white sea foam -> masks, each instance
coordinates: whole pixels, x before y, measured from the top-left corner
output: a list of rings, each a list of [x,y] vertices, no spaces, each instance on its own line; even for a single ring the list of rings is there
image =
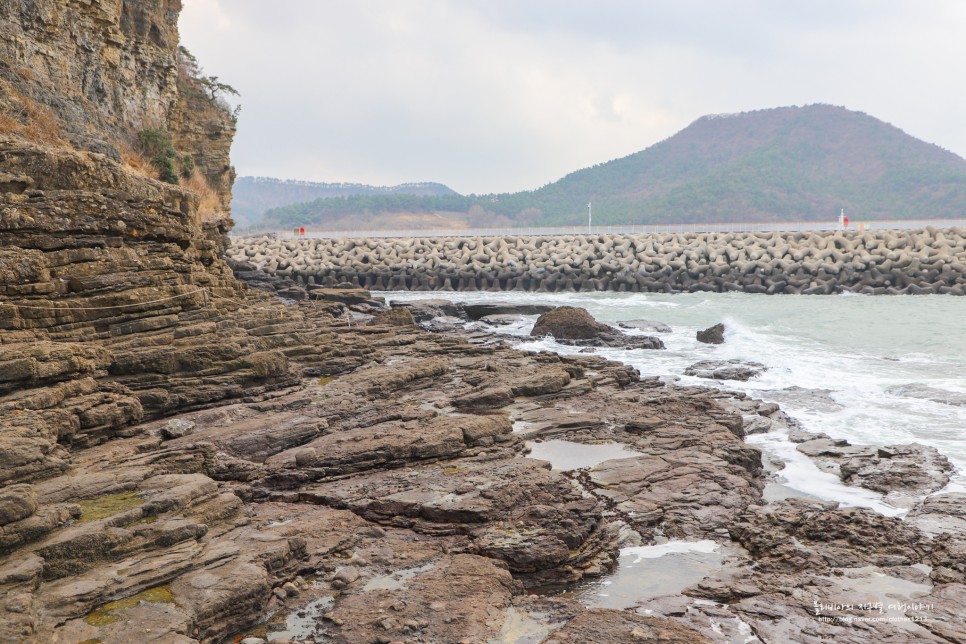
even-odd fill
[[[956,393],[966,393],[966,337],[960,326],[966,310],[966,299],[949,296],[842,297],[838,296],[760,296],[737,293],[681,295],[597,293],[564,294],[500,293],[391,293],[380,294],[398,300],[445,298],[455,301],[525,303],[580,306],[605,323],[646,317],[671,325],[672,333],[658,335],[667,347],[664,351],[595,349],[596,354],[633,365],[644,375],[677,376],[684,383],[742,391],[754,397],[773,400],[808,429],[859,444],[883,446],[916,442],[937,447],[959,470],[954,482],[966,480],[966,408],[888,391],[893,387],[912,383]],[[878,494],[843,485],[836,477],[821,472],[782,435],[770,434],[748,439],[786,462],[788,486],[821,498],[897,515],[900,511],[884,503]],[[763,362],[769,370],[749,383],[712,381],[683,376],[684,368],[702,359],[734,359]],[[575,355],[580,349],[528,336],[534,317],[499,331],[520,336],[520,349]],[[723,321],[728,329],[723,346],[697,343],[694,332]],[[780,390],[792,387],[808,390],[829,390],[830,404],[817,404],[808,392],[781,394]]]
[[[623,562],[625,557],[636,557],[633,561],[627,563],[636,564],[645,559],[651,559],[667,555],[693,552],[709,554],[717,551],[720,545],[708,539],[694,542],[678,541],[669,541],[663,544],[622,548],[619,554]]]
[[[783,484],[792,489],[823,500],[835,501],[844,506],[868,508],[888,516],[902,516],[906,511],[884,502],[882,494],[864,488],[848,486],[842,483],[838,477],[818,469],[812,460],[797,450],[795,444],[789,441],[787,435],[781,432],[753,435],[746,438],[747,442],[761,448],[766,454],[777,457],[786,465],[778,474]]]

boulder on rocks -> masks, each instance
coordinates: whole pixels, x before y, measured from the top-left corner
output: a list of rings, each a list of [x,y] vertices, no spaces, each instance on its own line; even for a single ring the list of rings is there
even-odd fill
[[[710,344],[723,344],[724,340],[725,326],[721,323],[718,324],[696,333],[696,339],[700,342]]]
[[[541,315],[531,331],[530,335],[540,337],[550,335],[559,343],[575,346],[620,348],[627,349],[663,349],[664,345],[659,338],[648,336],[628,336],[608,325],[596,321],[585,309],[577,307],[562,306]]]
[[[760,363],[733,359],[731,360],[712,360],[700,361],[688,367],[685,371],[685,375],[715,380],[730,380],[745,381],[758,376],[766,371],[767,367]]]
[[[596,338],[602,333],[614,333],[610,327],[595,320],[587,310],[579,307],[562,306],[540,315],[529,335],[539,337],[550,335],[557,340],[588,340]]]
[[[194,422],[181,419],[174,419],[164,424],[160,430],[162,438],[168,440],[184,437],[192,433],[196,426]]]

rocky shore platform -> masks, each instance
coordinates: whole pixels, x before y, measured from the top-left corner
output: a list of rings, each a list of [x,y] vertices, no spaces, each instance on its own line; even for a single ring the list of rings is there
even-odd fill
[[[316,239],[280,240],[263,237],[233,239],[227,257],[248,267],[307,285],[328,286],[346,282],[375,290],[446,291],[512,291],[561,292],[588,291],[650,292],[737,291],[766,294],[827,294],[847,291],[866,294],[966,294],[966,230],[928,228],[906,231],[897,230],[773,233],[705,233],[701,234],[522,236],[471,238],[353,239]]]
[[[597,356],[520,352],[495,336],[422,330],[408,308],[391,309],[359,289],[333,288],[311,299],[296,284],[262,279],[254,291],[224,275],[208,302],[190,299],[161,314],[148,306],[138,319],[106,322],[82,344],[66,342],[74,326],[32,331],[29,310],[7,300],[4,339],[3,466],[0,515],[0,640],[15,642],[438,642],[443,643],[808,642],[966,642],[966,512],[959,494],[922,497],[943,489],[950,464],[925,448],[866,449],[803,431],[777,408],[737,393],[669,384]],[[774,494],[775,464],[742,440],[748,431],[786,431],[844,483],[907,496],[912,510],[907,521],[796,494]],[[580,591],[620,571],[620,552],[668,542],[710,544],[721,556],[691,584],[645,595],[622,609],[594,607]],[[626,453],[570,470],[527,455],[552,440],[578,451],[611,445]],[[615,330],[590,321],[584,324],[615,341]]]

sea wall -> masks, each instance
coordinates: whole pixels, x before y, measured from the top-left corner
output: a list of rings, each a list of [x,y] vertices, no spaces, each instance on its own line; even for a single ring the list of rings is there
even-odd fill
[[[655,235],[609,235],[461,238],[321,239],[280,240],[262,237],[233,240],[227,257],[243,266],[310,285],[330,286],[346,282],[376,290],[448,291],[505,290],[548,292],[595,291],[645,292],[741,291],[753,293],[831,294],[847,291],[869,294],[966,294],[966,239],[963,228],[902,231],[869,231],[671,234]]]

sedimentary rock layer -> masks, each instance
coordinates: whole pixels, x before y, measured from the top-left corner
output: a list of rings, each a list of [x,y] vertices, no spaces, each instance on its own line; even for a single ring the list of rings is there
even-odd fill
[[[329,286],[343,282],[378,290],[446,291],[463,290],[560,292],[587,291],[666,292],[689,291],[741,291],[753,293],[827,294],[848,291],[869,294],[966,294],[966,230],[929,228],[909,231],[867,231],[679,234],[622,236],[618,235],[463,238],[367,239],[306,239],[282,241],[266,237],[235,239],[227,254],[240,265],[310,285]]]

